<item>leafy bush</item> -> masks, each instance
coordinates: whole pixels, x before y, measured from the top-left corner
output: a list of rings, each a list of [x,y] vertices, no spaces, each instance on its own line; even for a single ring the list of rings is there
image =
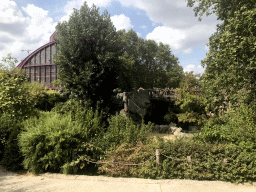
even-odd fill
[[[57,92],[53,93],[51,93],[43,92],[41,96],[38,99],[38,101],[36,105],[34,106],[38,109],[44,111],[49,111],[57,104],[55,103],[64,102],[67,100],[65,98],[58,93]]]
[[[24,70],[14,69],[11,66],[12,70],[7,69],[3,70],[0,69],[0,147],[0,158],[7,169],[13,170],[17,167],[20,167],[15,165],[17,161],[15,160],[20,159],[20,153],[18,153],[18,148],[16,140],[16,137],[18,134],[19,129],[16,129],[23,120],[28,118],[37,114],[37,112],[33,106],[37,103],[37,99],[42,91],[42,86],[36,83],[29,83]],[[2,61],[7,61],[12,63],[14,67],[14,64],[11,60],[13,59],[10,55]]]
[[[140,141],[145,141],[148,133],[150,133],[152,129],[153,124],[149,122],[146,126],[143,121],[140,125],[135,125],[132,120],[131,118],[127,118],[122,115],[120,115],[116,114],[116,115],[111,117],[109,120],[109,126],[105,135],[104,140],[105,145],[108,145],[109,150],[113,150],[118,146],[125,142],[135,145],[137,141],[142,140]]]
[[[133,177],[151,179],[183,179],[206,180],[215,180],[228,181],[238,183],[255,181],[256,177],[254,174],[256,170],[255,163],[255,159],[252,155],[247,157],[247,154],[236,148],[232,145],[222,144],[217,144],[199,143],[193,142],[193,139],[186,139],[182,138],[178,139],[174,142],[172,141],[164,142],[163,139],[157,138],[157,141],[149,140],[145,143],[139,142],[135,147],[131,144],[125,143],[119,146],[116,150],[109,152],[104,160],[105,163],[99,168],[99,172],[107,175],[123,177]],[[155,149],[160,149],[160,152],[167,156],[160,155],[160,164],[156,165],[155,157]],[[191,156],[192,160],[191,165],[187,160],[187,156]],[[120,164],[120,163],[127,164],[141,164],[130,166]],[[115,164],[112,163],[112,159],[115,159]],[[226,157],[227,162],[223,162]]]
[[[100,116],[98,112],[95,112],[91,109],[76,109],[79,111],[73,118],[71,113],[63,114],[52,112],[44,113],[39,119],[35,118],[32,118],[25,122],[24,131],[19,136],[19,144],[25,159],[24,162],[25,167],[35,174],[39,173],[45,170],[69,173],[71,169],[69,163],[78,160],[76,156],[72,158],[73,151],[76,151],[78,155],[83,155],[85,154],[90,156],[97,155],[97,152],[87,148],[88,147],[87,142],[89,143],[101,135],[102,130],[100,122]],[[75,165],[79,167],[79,164]]]
[[[206,124],[202,129],[202,133],[193,139],[199,141],[205,140],[207,142],[215,142],[230,143],[238,147],[239,149],[248,151],[249,152],[254,152],[256,148],[256,142],[255,144],[256,134],[256,116],[255,109],[244,104],[237,108],[226,113],[223,117],[219,118],[215,118],[208,122]]]
[[[112,164],[112,159],[114,159],[116,163],[117,162],[125,164],[138,164],[145,161],[146,160],[151,159],[154,154],[157,147],[158,149],[158,144],[156,141],[147,139],[144,141],[146,142],[138,141],[136,145],[129,143],[125,142],[120,145],[114,150],[107,152],[106,156],[104,160],[104,164],[98,169],[98,173],[105,174],[110,176],[133,177],[139,177],[137,170],[138,170],[137,166],[130,166],[119,164]],[[156,166],[155,168],[153,164],[155,164],[154,158],[147,162],[143,165],[140,165],[140,167],[144,167],[147,171],[147,175],[143,175],[146,176],[143,178],[153,178],[156,174]]]
[[[5,149],[2,155],[1,165],[2,165],[9,171],[15,171],[23,169],[23,165],[22,163],[24,159],[18,145],[17,137],[20,132],[22,125],[20,124],[15,124],[12,131],[9,136],[8,139],[5,144]]]

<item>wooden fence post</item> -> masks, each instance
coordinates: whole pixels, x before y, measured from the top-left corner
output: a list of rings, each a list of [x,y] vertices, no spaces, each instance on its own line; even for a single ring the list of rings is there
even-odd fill
[[[191,167],[191,162],[192,164],[191,156],[187,156],[187,160],[189,164],[190,169]]]
[[[115,165],[114,161],[115,163],[115,159],[112,159],[112,171],[111,176],[114,176],[115,167],[114,163]]]
[[[160,162],[160,153],[159,149],[156,149],[156,167]]]
[[[73,150],[72,153],[72,160],[75,161],[76,159],[76,150]],[[76,174],[78,170],[78,169],[75,164],[73,167],[73,173]]]
[[[192,156],[187,156],[187,160],[190,164],[192,162],[191,157]]]

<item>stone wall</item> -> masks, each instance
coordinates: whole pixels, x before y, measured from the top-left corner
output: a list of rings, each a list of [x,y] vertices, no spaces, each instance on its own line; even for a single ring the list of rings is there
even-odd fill
[[[138,114],[143,119],[146,114],[146,110],[150,103],[150,99],[154,98],[157,99],[165,99],[169,100],[169,99],[173,100],[174,98],[174,90],[172,89],[167,88],[163,89],[156,88],[150,89],[145,89],[141,88],[136,91],[119,93],[118,96],[122,98],[124,103],[124,108],[119,112],[125,116],[129,116],[129,113]]]

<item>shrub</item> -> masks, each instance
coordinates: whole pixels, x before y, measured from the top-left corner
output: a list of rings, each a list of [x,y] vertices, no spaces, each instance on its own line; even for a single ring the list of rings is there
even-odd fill
[[[23,165],[22,163],[24,159],[21,152],[20,153],[20,149],[18,145],[17,137],[20,132],[22,125],[20,124],[16,124],[14,128],[13,126],[13,131],[11,132],[5,145],[5,150],[4,150],[1,162],[1,166],[2,165],[9,171],[15,171],[23,169]]]
[[[206,124],[203,128],[201,134],[193,138],[196,140],[204,140],[207,142],[216,142],[229,143],[234,145],[238,147],[239,149],[248,151],[249,152],[253,152],[256,147],[255,138],[256,140],[256,115],[255,111],[251,106],[250,109],[247,105],[243,104],[234,110],[231,110],[222,117],[213,119]]]
[[[107,149],[107,144],[110,151],[116,149],[116,147],[125,142],[135,145],[137,141],[142,140],[140,141],[144,141],[146,140],[147,134],[151,132],[153,125],[153,124],[149,122],[146,126],[143,121],[140,125],[135,125],[132,120],[131,118],[127,118],[122,115],[115,114],[117,115],[113,116],[109,119],[109,126],[105,135],[104,140],[104,145],[105,145]]]
[[[51,93],[43,92],[41,96],[38,99],[38,101],[36,105],[34,106],[38,109],[44,111],[51,111],[51,110],[57,103],[61,102],[65,102],[66,100],[65,98],[58,93],[57,92]]]
[[[79,157],[72,158],[73,151],[76,151],[78,155],[85,155],[93,156],[97,155],[97,151],[92,151],[92,148],[89,149],[87,144],[96,139],[97,136],[101,136],[102,129],[100,122],[100,116],[97,111],[95,112],[91,109],[77,109],[79,112],[73,118],[71,113],[63,114],[52,112],[45,113],[38,119],[32,118],[25,122],[24,131],[19,136],[19,145],[21,146],[21,150],[24,156],[24,166],[35,174],[39,173],[45,170],[69,173],[71,169],[69,164],[76,161]],[[77,162],[76,167],[80,166]]]
[[[16,129],[23,120],[28,118],[37,114],[37,112],[34,107],[37,102],[37,97],[41,94],[42,90],[42,86],[36,83],[29,83],[26,76],[25,71],[17,69],[13,69],[11,70],[4,70],[0,71],[0,147],[0,157],[2,161],[2,164],[8,167],[5,168],[13,170],[17,167],[20,167],[15,165],[17,161],[15,160],[20,159],[16,139],[19,129]]]
[[[151,179],[183,179],[206,180],[215,180],[228,181],[236,183],[249,182],[255,181],[256,177],[254,174],[256,170],[255,165],[255,161],[252,156],[246,156],[248,155],[232,145],[222,144],[217,144],[199,143],[193,142],[193,139],[186,139],[182,138],[178,139],[174,142],[170,141],[166,142],[159,138],[157,142],[148,139],[146,143],[138,142],[136,146],[131,145],[133,144],[124,143],[117,148],[116,150],[109,152],[104,160],[105,163],[99,168],[99,172],[108,175],[126,177],[133,177]],[[156,166],[156,162],[154,157],[156,149],[160,149],[160,153],[162,153],[166,156],[160,155],[160,164]],[[187,156],[191,156],[192,160],[191,165],[187,160]],[[127,166],[119,163],[128,164],[140,164]],[[112,159],[115,159],[116,164],[112,164]],[[227,158],[227,163],[223,162],[224,158]]]
[[[144,178],[155,178],[157,174],[156,173],[157,168],[153,165],[155,164],[154,157],[152,160],[152,156],[154,156],[156,148],[158,148],[158,144],[156,141],[147,139],[144,141],[146,142],[138,141],[136,145],[129,143],[125,142],[118,146],[115,150],[107,152],[106,156],[104,160],[104,164],[98,169],[98,173],[105,174],[110,176],[133,177],[140,177],[138,174],[138,169],[144,169],[146,173],[143,177]],[[114,159],[116,163],[117,162],[125,164],[138,164],[145,161],[146,160],[150,159],[151,157],[151,160],[142,165],[136,166],[130,166],[119,164],[112,164],[112,159]]]

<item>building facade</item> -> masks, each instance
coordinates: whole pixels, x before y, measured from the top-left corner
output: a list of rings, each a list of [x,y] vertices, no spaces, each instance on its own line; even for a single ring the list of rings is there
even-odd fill
[[[39,48],[32,53],[23,60],[16,68],[25,69],[26,73],[29,78],[30,82],[38,82],[44,85],[44,87],[49,88],[54,88],[49,84],[52,82],[57,79],[57,75],[58,69],[56,65],[55,65],[53,61],[53,57],[56,52],[56,43],[54,39],[56,32],[55,32],[51,35],[50,40],[50,42]]]

